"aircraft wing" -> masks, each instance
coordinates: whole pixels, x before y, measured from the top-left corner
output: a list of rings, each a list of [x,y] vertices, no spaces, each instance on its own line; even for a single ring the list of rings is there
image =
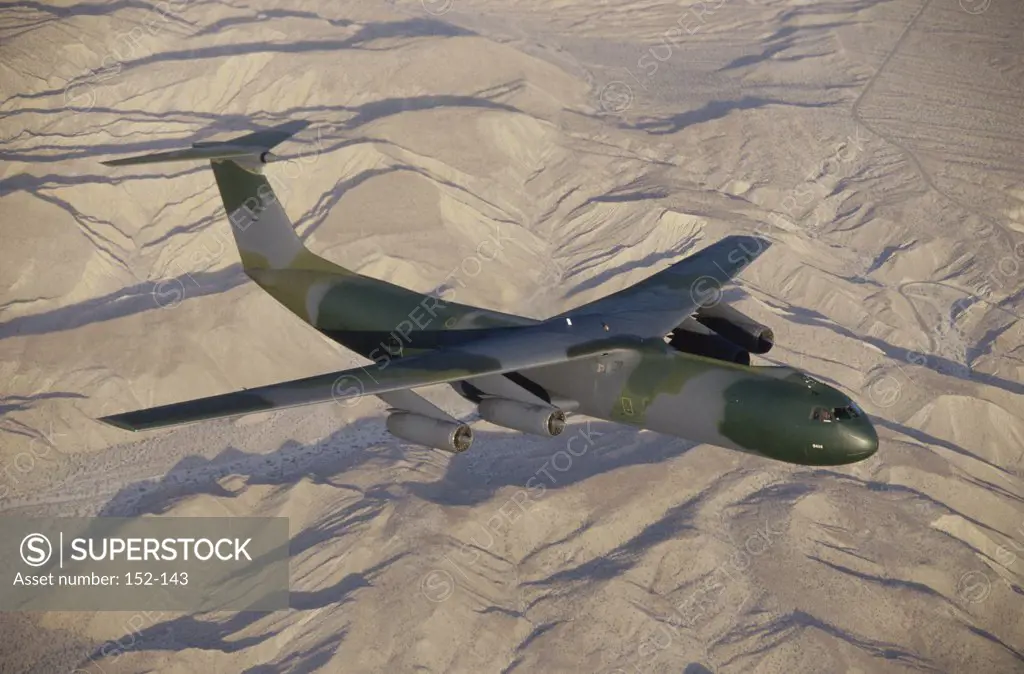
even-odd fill
[[[341,401],[367,395],[378,395],[390,406],[438,418],[451,417],[408,389],[515,372],[606,354],[616,350],[634,348],[647,339],[662,339],[699,307],[718,304],[723,287],[771,245],[767,240],[749,236],[729,236],[631,287],[538,324],[491,331],[476,340],[441,348],[424,354],[386,362],[384,367],[370,365],[241,391],[109,416],[100,420],[126,430],[143,430],[334,400]]]
[[[701,306],[713,306],[719,302],[725,285],[771,246],[770,241],[752,236],[732,234],[636,284],[613,294],[567,312],[557,317],[574,321],[587,318],[598,318],[608,325],[612,333],[628,333],[639,337],[660,338],[669,333]]]
[[[400,409],[431,404],[418,396],[411,398],[403,392],[409,389],[556,364],[607,353],[637,345],[637,340],[629,336],[614,336],[605,331],[599,321],[583,320],[575,323],[555,319],[532,326],[517,328],[507,333],[497,333],[474,342],[387,362],[384,367],[369,365],[246,390],[103,417],[101,421],[128,430],[136,431],[335,400],[339,402],[367,395],[379,395],[390,405]]]
[[[399,410],[413,413],[443,421],[456,422],[456,419],[410,389],[406,389],[385,393],[381,393],[376,395],[388,405],[389,410],[394,411]]]

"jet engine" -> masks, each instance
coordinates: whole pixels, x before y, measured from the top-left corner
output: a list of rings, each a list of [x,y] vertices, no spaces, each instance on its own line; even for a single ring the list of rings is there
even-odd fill
[[[719,304],[711,307],[703,307],[698,309],[695,318],[699,323],[749,352],[757,354],[764,354],[770,351],[774,344],[774,334],[770,328],[752,319],[726,304]]]
[[[486,398],[480,402],[478,408],[480,416],[493,424],[527,433],[550,437],[559,435],[565,427],[565,413],[557,408],[528,404],[500,398]]]
[[[386,427],[391,434],[403,440],[453,453],[460,453],[469,449],[473,440],[472,430],[468,425],[445,421],[406,412],[394,412],[387,417]]]
[[[719,360],[746,365],[750,365],[750,353],[735,343],[717,334],[692,318],[688,318],[670,333],[669,345],[680,351]]]

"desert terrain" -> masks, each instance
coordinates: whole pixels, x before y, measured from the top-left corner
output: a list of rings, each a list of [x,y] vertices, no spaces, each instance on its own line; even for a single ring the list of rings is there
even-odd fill
[[[1024,12],[1013,0],[707,0],[690,4],[567,0],[213,1],[6,2],[0,18],[0,515],[17,516],[282,516],[291,519],[291,609],[273,613],[1,613],[0,673],[433,672],[763,673],[1024,672]],[[726,292],[729,302],[775,330],[776,347],[760,361],[793,365],[852,395],[872,417],[882,441],[879,453],[857,465],[829,469],[792,466],[578,416],[558,439],[526,437],[476,419],[473,450],[455,457],[399,441],[385,433],[383,403],[326,404],[135,435],[95,422],[102,415],[338,370],[363,362],[293,317],[243,275],[211,171],[201,163],[108,169],[100,161],[223,138],[298,118],[311,124],[276,151],[292,160],[268,167],[279,196],[308,247],[343,266],[424,292],[441,289],[457,301],[540,319],[627,286],[729,233],[757,233],[775,244]],[[475,420],[474,408],[446,386],[420,392],[460,419]]]

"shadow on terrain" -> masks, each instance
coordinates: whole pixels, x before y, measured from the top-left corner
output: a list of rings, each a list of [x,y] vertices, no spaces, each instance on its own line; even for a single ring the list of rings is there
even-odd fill
[[[625,128],[642,131],[654,135],[664,135],[673,134],[694,125],[723,118],[735,111],[757,109],[775,105],[805,108],[820,108],[831,107],[834,103],[801,103],[755,96],[745,96],[739,99],[711,101],[697,109],[661,118],[645,119],[634,124],[625,124]]]
[[[226,475],[240,476],[248,486],[271,485],[284,489],[304,479],[339,490],[331,511],[307,529],[293,533],[288,552],[293,558],[330,541],[333,545],[347,537],[360,535],[390,503],[412,493],[428,502],[446,505],[472,505],[493,498],[501,487],[523,487],[546,468],[552,476],[545,488],[556,490],[627,465],[659,462],[688,452],[693,444],[602,422],[583,423],[568,427],[566,436],[579,438],[571,447],[578,456],[570,467],[561,471],[551,466],[551,457],[568,447],[566,438],[525,440],[515,433],[477,432],[480,451],[451,456],[427,452],[422,465],[443,474],[433,482],[397,482],[364,489],[345,483],[344,474],[368,462],[392,463],[411,461],[406,448],[387,435],[381,418],[360,419],[314,444],[286,443],[270,454],[253,454],[229,446],[212,459],[194,455],[182,460],[158,480],[145,480],[128,485],[113,496],[98,514],[110,517],[140,516],[165,513],[183,501],[203,494],[229,500],[237,495],[219,482]],[[122,643],[132,642],[131,651],[196,649],[230,652],[267,642],[278,634],[263,612],[238,612],[223,620],[186,616],[152,625],[122,638]],[[692,501],[678,506],[602,560],[573,572],[573,579],[604,577],[630,565],[646,548],[686,534],[691,528]],[[356,592],[370,588],[386,568],[409,553],[398,552],[323,589],[290,592],[290,610],[307,611],[346,604]],[[248,671],[266,674],[273,672],[312,671],[330,658],[345,636],[340,633],[331,643],[294,656],[286,663],[266,664]],[[98,662],[113,653],[109,644],[97,648],[90,659]]]

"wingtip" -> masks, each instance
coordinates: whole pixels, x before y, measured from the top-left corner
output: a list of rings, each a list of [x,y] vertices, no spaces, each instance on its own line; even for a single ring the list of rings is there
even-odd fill
[[[144,156],[134,156],[130,157],[126,157],[115,159],[102,161],[101,164],[110,167],[117,167],[126,166],[138,163],[145,163],[138,160],[146,158]]]
[[[772,246],[772,241],[764,237],[760,236],[753,235],[748,237],[752,242],[754,242],[763,249],[766,249]]]
[[[772,242],[765,237],[753,234],[732,234],[724,238],[734,241],[738,241],[753,242],[764,245],[770,245]]]
[[[124,417],[126,415],[113,415],[104,417],[96,419],[98,421],[125,431],[137,432],[139,429],[128,422]]]
[[[742,234],[733,234],[727,236],[705,249],[726,250],[733,250],[738,249],[748,256],[756,257],[772,246],[772,242],[768,239],[761,236]]]

